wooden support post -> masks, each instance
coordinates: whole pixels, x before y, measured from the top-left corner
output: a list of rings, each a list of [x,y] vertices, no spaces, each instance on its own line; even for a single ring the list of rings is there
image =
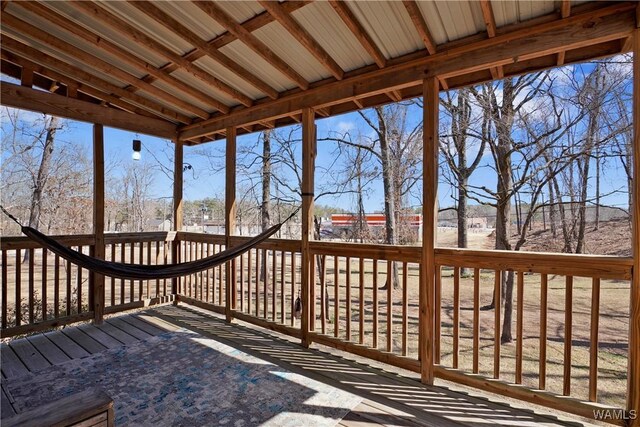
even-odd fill
[[[640,29],[635,29],[633,35],[634,40],[633,57],[633,125],[634,132],[633,147],[633,159],[632,220],[632,243],[634,263],[631,285],[629,354],[628,361],[628,378],[627,411],[635,411],[635,419],[629,421],[629,425],[635,427],[640,426],[640,292],[640,176]]]
[[[315,116],[314,111],[310,108],[304,108],[302,111],[302,143],[303,143],[302,154],[302,233],[301,237],[302,243],[301,289],[303,310],[301,322],[302,334],[302,346],[309,347],[310,343],[309,330],[310,322],[315,320],[309,318],[310,312],[310,288],[313,284],[313,278],[311,275],[311,257],[309,243],[313,226],[314,176],[316,148],[316,137]]]
[[[230,246],[230,237],[232,236],[236,226],[236,130],[233,126],[226,129],[226,154],[225,177],[225,244],[228,249]],[[229,262],[225,270],[226,278],[226,298],[225,313],[227,322],[232,322],[232,314],[231,310],[236,308],[236,259]]]
[[[105,209],[105,187],[104,164],[104,138],[103,125],[94,123],[93,131],[93,217],[95,244],[93,250],[93,256],[98,259],[105,259],[105,254],[104,225]],[[104,275],[92,273],[92,305],[94,313],[94,324],[102,324],[105,305]]]
[[[174,177],[173,200],[173,230],[177,232],[182,229],[183,221],[183,141],[176,138],[174,141]],[[172,262],[176,263],[180,262],[180,242],[176,236],[172,242]],[[177,302],[177,296],[180,291],[180,278],[174,278],[172,281],[172,295],[175,297],[174,302]]]
[[[423,111],[424,116],[423,147],[423,224],[422,247],[422,271],[419,295],[419,305],[420,309],[419,322],[419,339],[420,347],[419,352],[421,367],[421,381],[426,384],[433,385],[434,371],[434,308],[435,276],[436,272],[435,263],[435,245],[436,239],[438,156],[439,82],[436,77],[431,77],[424,80],[423,87],[424,106]]]

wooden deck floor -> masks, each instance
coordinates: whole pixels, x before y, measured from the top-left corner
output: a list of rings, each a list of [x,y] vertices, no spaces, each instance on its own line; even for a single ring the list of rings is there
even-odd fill
[[[42,371],[53,365],[64,363],[72,359],[86,357],[105,350],[134,343],[168,331],[174,331],[185,328],[302,375],[363,397],[363,401],[337,423],[344,427],[359,427],[375,425],[414,426],[492,425],[583,425],[573,422],[563,421],[555,417],[512,407],[504,403],[473,396],[441,387],[426,387],[411,379],[315,349],[304,349],[292,341],[242,325],[229,325],[217,316],[196,308],[180,304],[180,307],[164,306],[142,312],[113,317],[100,326],[82,325],[11,341],[0,348],[2,380],[20,377],[26,373]],[[1,418],[15,414],[12,397],[2,385]]]

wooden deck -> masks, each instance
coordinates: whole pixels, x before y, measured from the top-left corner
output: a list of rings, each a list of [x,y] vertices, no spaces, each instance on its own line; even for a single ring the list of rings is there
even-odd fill
[[[364,399],[337,424],[346,427],[377,425],[420,426],[441,426],[490,424],[499,425],[583,425],[532,411],[515,408],[503,402],[477,397],[442,387],[425,387],[417,381],[315,349],[304,349],[292,341],[242,325],[229,325],[216,315],[190,306],[161,306],[156,309],[110,318],[101,326],[84,325],[18,339],[2,345],[1,352],[3,381],[46,369],[73,359],[86,357],[113,348],[129,345],[169,331],[187,329],[307,377],[360,396]],[[12,397],[2,384],[2,419],[15,414]]]

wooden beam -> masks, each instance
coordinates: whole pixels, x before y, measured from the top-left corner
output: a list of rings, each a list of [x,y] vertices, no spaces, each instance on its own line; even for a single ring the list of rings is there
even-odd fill
[[[106,100],[128,111],[137,112],[138,107],[120,100],[119,98],[129,100],[151,112],[174,121],[185,123],[191,123],[190,118],[167,108],[162,105],[148,99],[125,90],[113,84],[55,58],[45,53],[39,51],[4,34],[2,41],[2,57],[11,62],[22,63],[29,60],[39,64],[42,68],[36,71],[42,74],[61,81],[79,81],[78,87],[85,92]],[[56,77],[63,74],[64,79]],[[102,96],[97,94],[110,94]],[[54,69],[60,72],[52,71]]]
[[[143,73],[148,73],[156,79],[166,83],[174,87],[185,94],[206,104],[216,106],[220,101],[203,92],[192,87],[166,72],[159,69],[134,55],[115,44],[98,35],[57,13],[40,3],[36,2],[16,2],[15,4],[45,19],[51,23],[80,38],[99,50],[107,52],[134,68]],[[131,85],[137,89],[140,89],[135,85]],[[144,78],[139,79],[144,82]]]
[[[303,77],[288,64],[274,53],[274,52],[236,21],[216,4],[214,2],[202,1],[194,1],[195,4],[207,14],[240,40],[271,65],[297,84],[302,89],[307,89],[309,84]]]
[[[562,0],[561,7],[561,18],[564,19],[569,17],[571,13],[571,0]]]
[[[236,225],[236,129],[231,127],[226,130],[226,146],[225,155],[226,159],[225,168],[225,240],[226,248],[231,247],[231,237],[234,233]],[[232,317],[232,312],[236,307],[236,261],[235,259],[227,264],[225,271],[225,289],[226,293],[225,310],[226,321],[231,323]]]
[[[274,19],[267,11],[255,16],[241,24],[247,31],[252,32],[274,21]],[[215,49],[219,49],[238,39],[234,35],[227,31],[207,43],[210,46]],[[299,9],[310,2],[291,0],[282,4],[282,7],[289,13]],[[193,62],[205,56],[205,52],[197,48],[181,56],[182,58],[190,62]],[[160,68],[163,72],[171,73],[180,67],[176,64],[171,62]],[[148,76],[144,80],[150,83],[154,81],[153,76]]]
[[[303,310],[301,322],[302,338],[302,346],[309,347],[311,341],[309,336],[310,326],[310,322],[314,322],[316,319],[310,319],[310,287],[314,282],[311,270],[311,259],[312,255],[310,251],[309,242],[312,238],[313,222],[314,188],[315,156],[316,156],[316,135],[315,116],[312,108],[305,108],[302,112],[302,162],[302,229],[301,233],[302,247],[301,286],[301,297],[303,305]]]
[[[91,17],[101,23],[108,26],[127,38],[128,42],[138,44],[177,64],[188,73],[214,89],[224,93],[242,103],[251,102],[245,95],[186,60],[163,44],[148,36],[144,33],[101,7],[97,3],[84,1],[70,1],[65,3],[71,6],[76,10],[81,12]],[[229,107],[219,101],[212,105],[212,107],[224,113],[229,112]]]
[[[261,5],[300,43],[339,81],[343,78],[344,72],[338,64],[314,38],[288,13],[284,9],[280,3],[269,0],[258,0]]]
[[[165,138],[170,138],[176,134],[176,127],[172,123],[156,119],[138,116],[130,113],[55,94],[48,93],[4,82],[1,82],[2,105],[18,108],[91,123],[95,123],[103,125]]]
[[[403,3],[409,15],[429,54],[435,54],[437,50],[437,46],[430,32],[418,5],[414,0],[403,0]]]
[[[209,134],[229,126],[238,126],[272,118],[277,118],[301,111],[304,107],[322,107],[338,104],[344,101],[384,93],[390,90],[416,86],[428,75],[447,78],[472,73],[495,66],[557,53],[562,50],[584,48],[611,40],[616,40],[630,35],[635,25],[635,5],[625,4],[607,7],[565,19],[548,22],[532,27],[467,44],[461,44],[449,49],[394,65],[309,89],[305,92],[295,93],[222,116],[182,128],[181,135],[185,140]]]
[[[480,4],[487,31],[488,37],[491,38],[495,37],[497,33],[497,28],[491,2],[491,0],[480,0]],[[500,79],[504,77],[504,73],[501,65],[497,65],[499,66],[489,68],[493,79]]]
[[[209,44],[192,31],[175,19],[148,1],[139,1],[129,0],[130,4],[135,7],[160,24],[172,31],[186,41],[190,43],[205,54],[231,71],[274,100],[278,97],[278,92],[266,83],[248,71],[236,62]],[[252,104],[250,98],[242,98],[241,102],[248,106]]]
[[[349,8],[346,3],[340,0],[329,0],[330,4],[349,29],[359,41],[363,47],[375,61],[379,68],[384,68],[386,65],[386,59],[383,54],[370,36]]]
[[[182,230],[183,224],[183,162],[184,152],[183,141],[178,138],[173,140],[174,144],[174,170],[173,193],[173,231],[178,232]],[[177,239],[173,239],[171,247],[172,255],[171,263],[177,263],[181,262],[180,249],[181,242]],[[172,278],[172,293],[175,297],[180,291],[181,278]]]
[[[104,133],[102,124],[93,124],[93,232],[95,240],[93,248],[93,256],[98,259],[105,259],[104,221],[105,217],[105,191],[104,148]],[[93,310],[94,314],[93,323],[98,325],[103,323],[105,301],[104,276],[97,273],[92,273],[93,295]]]
[[[208,118],[209,114],[205,111],[192,105],[156,87],[141,81],[136,77],[95,56],[40,29],[35,27],[24,21],[5,13],[2,18],[2,34],[6,36],[5,28],[8,27],[28,37],[35,39],[44,44],[76,59],[98,70],[119,80],[138,87],[144,91],[175,106],[190,112],[202,118]]]
[[[32,69],[24,67],[22,68],[21,79],[21,86],[31,88],[33,85],[33,80],[34,76],[33,73],[33,69]]]
[[[439,84],[437,78],[433,77],[424,80],[423,93],[423,112],[424,116],[423,145],[423,221],[422,244],[422,262],[419,299],[419,330],[420,344],[419,355],[421,363],[421,381],[426,384],[433,385],[434,371],[434,339],[434,311],[440,307],[435,307],[435,277],[437,273],[435,263],[435,248],[437,225],[437,211],[438,160],[439,146],[438,138],[439,108]]]
[[[633,65],[633,164],[632,210],[632,244],[634,261],[630,300],[630,330],[628,362],[628,374],[627,411],[635,410],[637,415],[640,410],[640,29],[634,30]],[[640,417],[637,416],[634,420],[630,420],[629,425],[633,427],[640,427]]]

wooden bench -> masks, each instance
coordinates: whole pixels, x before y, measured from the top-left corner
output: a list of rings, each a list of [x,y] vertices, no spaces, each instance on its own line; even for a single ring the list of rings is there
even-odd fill
[[[33,426],[43,427],[47,426],[56,427],[110,427],[114,426],[114,416],[113,401],[104,391],[97,389],[90,389],[69,396],[2,420],[2,427]]]

